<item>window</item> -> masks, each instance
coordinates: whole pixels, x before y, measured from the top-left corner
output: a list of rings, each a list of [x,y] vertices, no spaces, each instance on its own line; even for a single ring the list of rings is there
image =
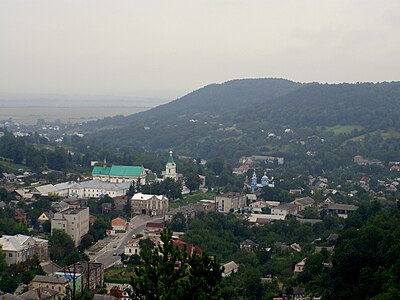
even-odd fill
[[[13,256],[12,253],[9,253],[9,257],[12,257]]]

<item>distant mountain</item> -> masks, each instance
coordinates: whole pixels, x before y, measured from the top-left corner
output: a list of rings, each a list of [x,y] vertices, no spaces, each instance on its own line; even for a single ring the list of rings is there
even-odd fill
[[[211,84],[164,105],[131,116],[110,118],[85,124],[82,128],[88,133],[88,138],[94,143],[100,140],[104,143],[118,147],[131,147],[154,151],[162,150],[173,147],[188,155],[206,157],[223,156],[232,158],[247,154],[254,154],[268,147],[267,134],[282,132],[286,127],[298,132],[307,133],[309,128],[336,126],[352,126],[363,133],[379,130],[396,130],[400,128],[400,82],[383,83],[341,84],[298,83],[283,79],[245,79],[243,80],[234,80],[221,84]]]

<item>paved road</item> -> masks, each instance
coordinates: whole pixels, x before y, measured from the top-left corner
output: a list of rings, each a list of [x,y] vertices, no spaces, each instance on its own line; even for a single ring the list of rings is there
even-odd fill
[[[120,262],[120,258],[119,254],[124,253],[124,248],[127,242],[132,239],[132,235],[140,233],[145,227],[147,222],[157,222],[162,220],[162,218],[157,218],[141,215],[133,217],[129,225],[129,229],[126,233],[122,234],[120,233],[118,237],[113,240],[105,247],[99,251],[96,255],[91,257],[91,261],[99,262],[104,264],[105,269],[110,267]]]

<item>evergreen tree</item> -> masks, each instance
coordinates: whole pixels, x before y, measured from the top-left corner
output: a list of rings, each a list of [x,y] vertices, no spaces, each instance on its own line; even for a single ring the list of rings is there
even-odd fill
[[[189,253],[185,249],[181,250],[173,245],[172,236],[172,231],[166,229],[161,232],[161,239],[164,244],[150,250],[145,246],[140,253],[144,265],[135,268],[135,274],[131,278],[130,284],[134,287],[130,295],[132,299],[172,299],[176,300],[183,299],[220,299],[220,286],[222,270],[216,259],[211,259],[205,255],[199,255],[197,252]]]

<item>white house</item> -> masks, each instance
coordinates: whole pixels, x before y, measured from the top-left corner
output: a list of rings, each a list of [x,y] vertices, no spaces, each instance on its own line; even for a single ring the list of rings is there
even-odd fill
[[[130,256],[135,254],[139,255],[140,251],[139,243],[140,239],[135,239],[130,241],[129,241],[125,247],[124,252],[126,256]]]

